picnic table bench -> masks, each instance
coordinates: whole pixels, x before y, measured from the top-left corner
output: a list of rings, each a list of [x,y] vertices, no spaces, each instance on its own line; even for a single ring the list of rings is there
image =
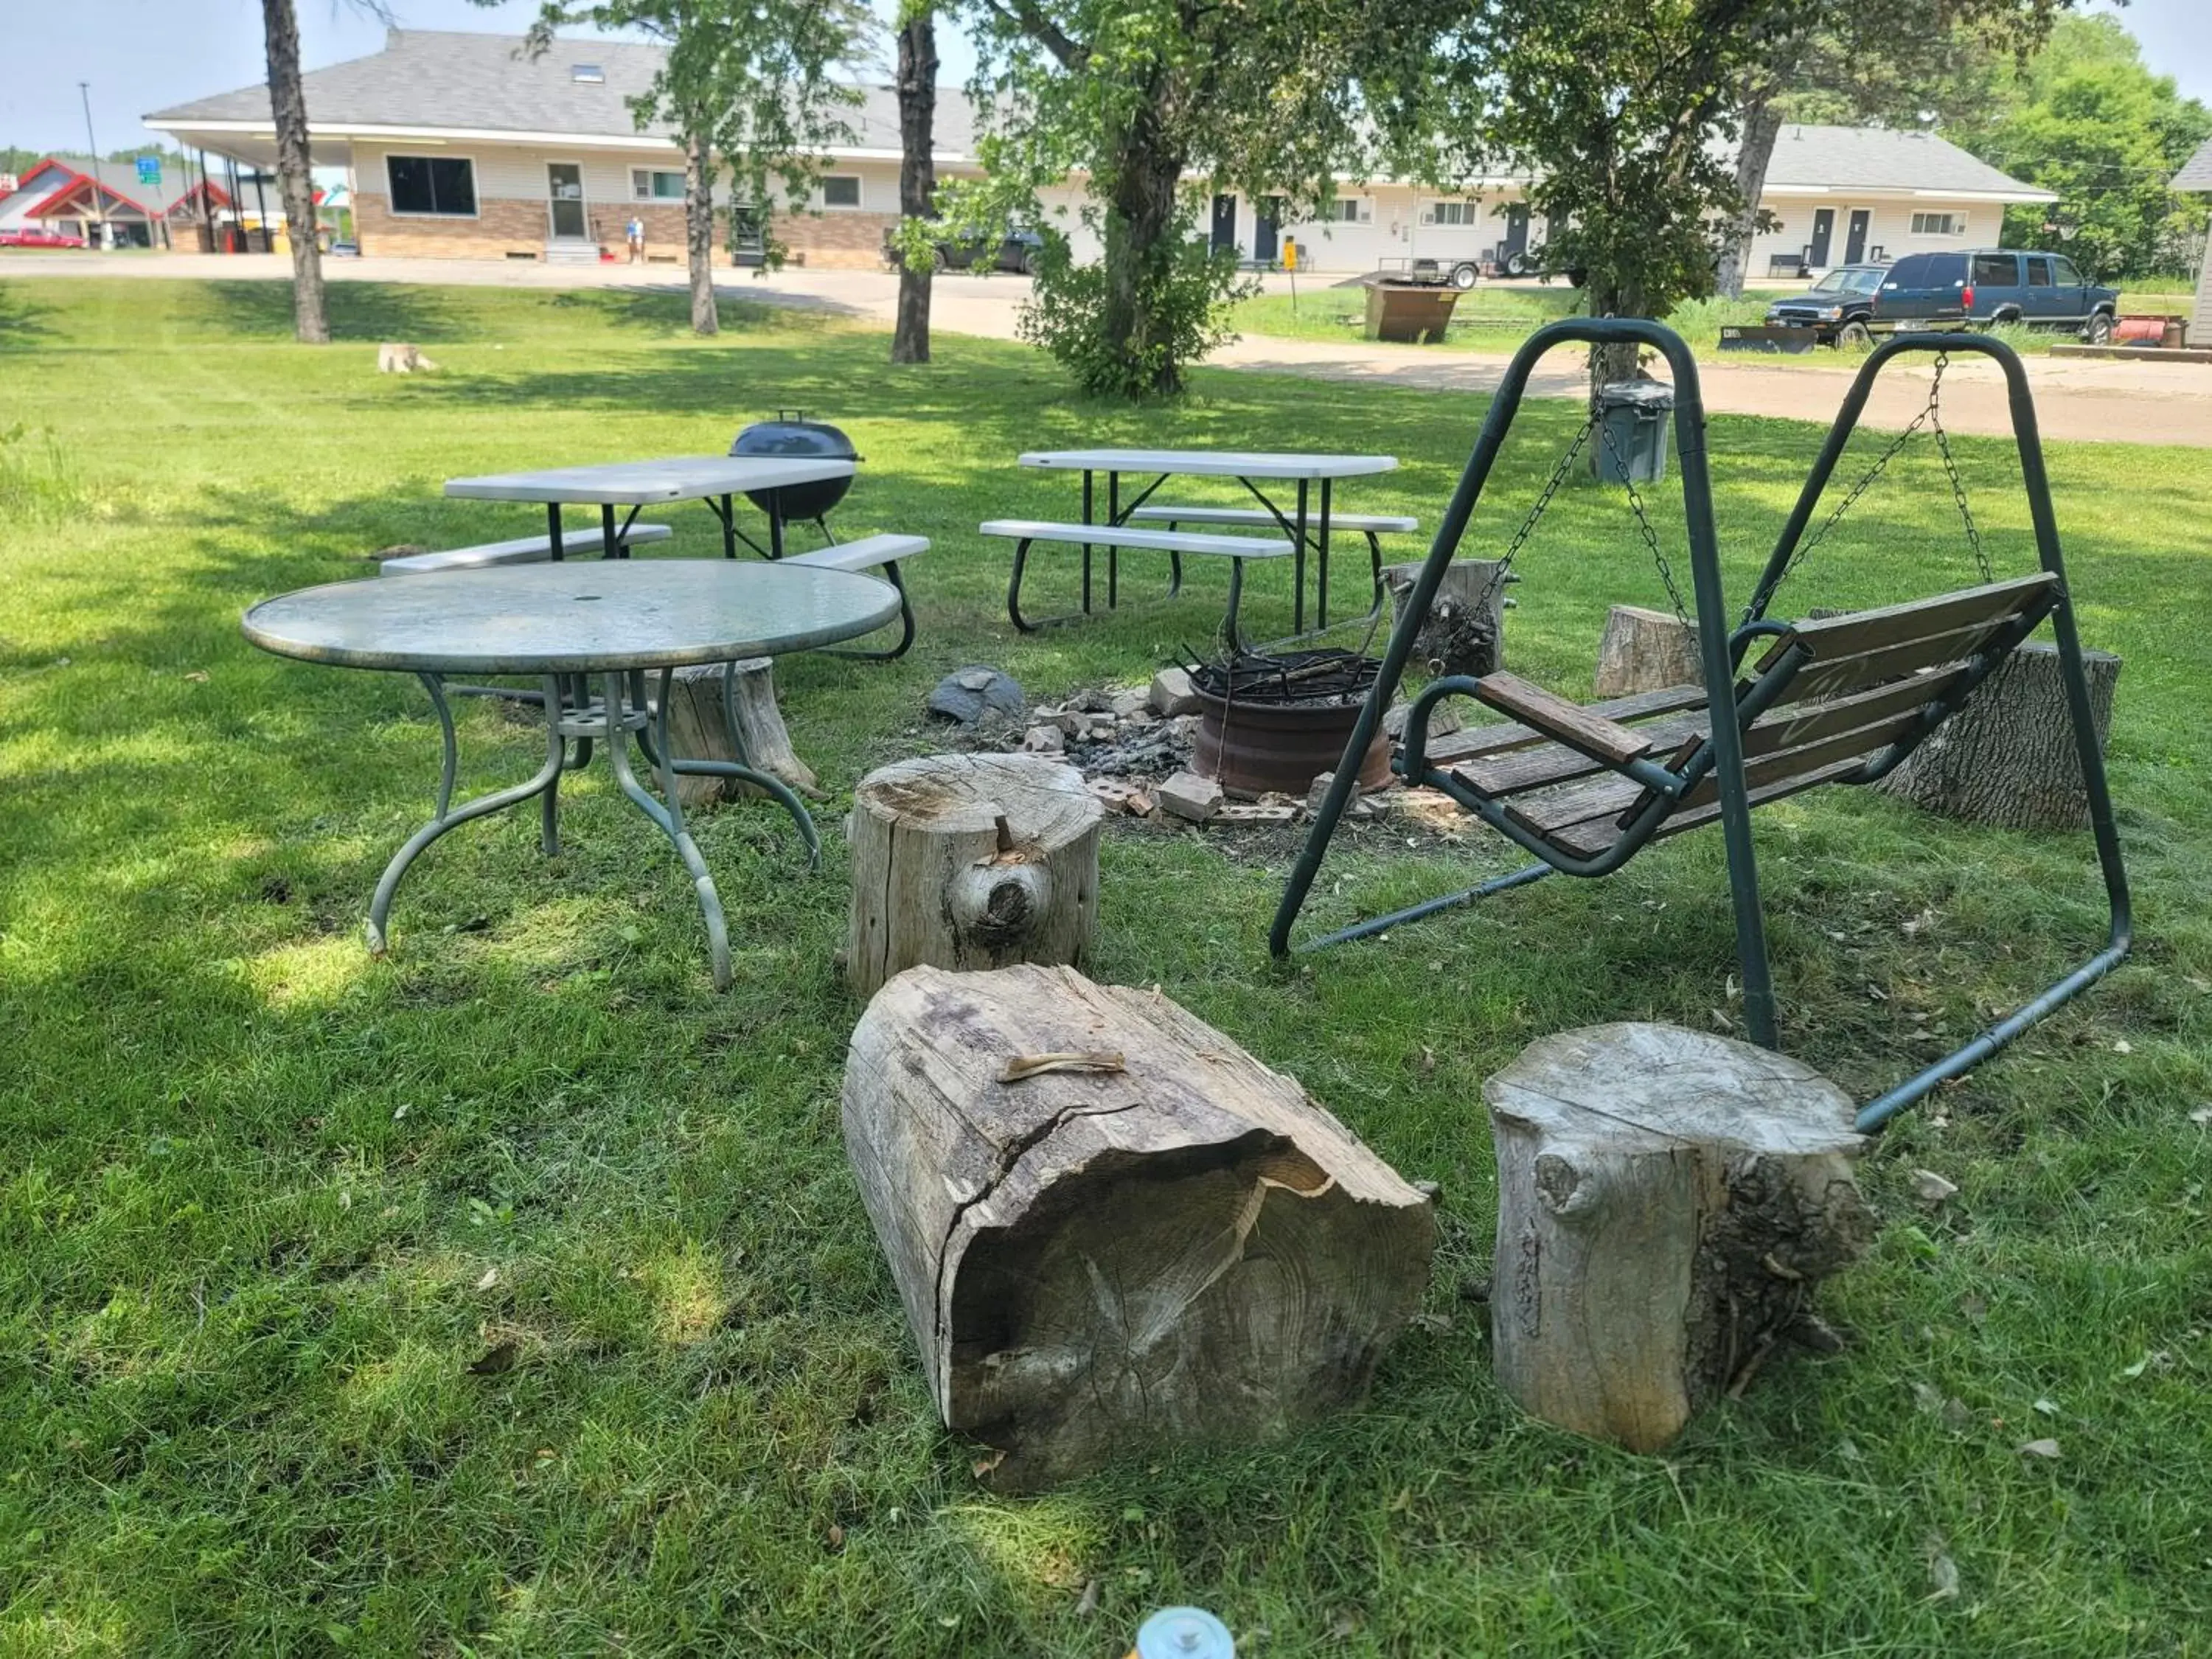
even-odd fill
[[[1019,631],[1033,632],[1052,623],[1074,620],[1090,612],[1091,596],[1091,550],[1094,546],[1164,551],[1171,554],[1170,599],[1180,590],[1182,554],[1231,559],[1230,594],[1221,627],[1231,643],[1239,642],[1237,619],[1242,594],[1243,565],[1247,560],[1290,557],[1294,550],[1289,540],[1188,532],[1133,529],[1125,524],[1068,523],[1028,520],[999,520],[983,522],[979,530],[982,535],[1013,539],[1016,544],[1007,600],[1010,618]],[[1082,611],[1038,621],[1025,617],[1020,608],[1020,595],[1030,547],[1037,542],[1079,546],[1084,549]]]

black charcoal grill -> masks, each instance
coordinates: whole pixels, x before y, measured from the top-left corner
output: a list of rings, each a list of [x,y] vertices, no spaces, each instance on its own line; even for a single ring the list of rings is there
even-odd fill
[[[847,434],[833,424],[805,420],[804,410],[778,410],[775,420],[755,422],[739,430],[729,450],[731,456],[825,457],[858,461],[861,459]],[[748,493],[748,499],[763,512],[783,522],[813,520],[827,536],[826,514],[841,502],[851,487],[852,477],[843,477]]]

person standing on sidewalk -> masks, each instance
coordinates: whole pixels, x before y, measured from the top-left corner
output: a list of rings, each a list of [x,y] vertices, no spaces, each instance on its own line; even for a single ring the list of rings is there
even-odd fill
[[[629,264],[645,263],[645,228],[641,217],[634,214],[627,223],[626,231]]]

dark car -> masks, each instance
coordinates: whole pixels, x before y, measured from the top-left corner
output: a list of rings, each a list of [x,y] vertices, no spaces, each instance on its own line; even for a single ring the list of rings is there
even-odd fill
[[[2009,324],[2078,334],[2091,343],[2104,343],[2112,336],[2118,291],[2085,282],[2070,258],[2055,253],[2002,249],[1905,255],[1893,264],[1880,286],[1870,325],[1874,329],[1969,327]]]
[[[1769,326],[1813,328],[1820,343],[1863,346],[1871,342],[1870,323],[1876,297],[1889,267],[1877,264],[1844,265],[1828,270],[1803,294],[1778,301],[1769,307],[1765,320]]]
[[[988,269],[1031,276],[1036,275],[1041,260],[1042,237],[1033,229],[1016,228],[1006,231],[994,244],[988,234],[959,234],[938,240],[934,246],[935,267],[938,270]],[[893,232],[885,232],[884,260],[896,270],[900,263],[892,244]]]

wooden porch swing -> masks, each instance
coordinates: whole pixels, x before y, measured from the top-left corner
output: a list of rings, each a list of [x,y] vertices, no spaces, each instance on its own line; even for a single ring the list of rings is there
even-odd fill
[[[1869,783],[1892,772],[2047,619],[2053,630],[2111,916],[2106,948],[2016,1012],[1863,1109],[1857,1127],[1866,1132],[1978,1062],[2118,965],[2130,945],[2130,902],[2029,392],[2017,355],[2002,343],[1974,335],[1899,335],[1871,354],[1855,380],[1740,624],[1726,625],[1696,365],[1679,336],[1654,321],[1575,319],[1540,329],[1515,356],[1389,644],[1379,676],[1275,915],[1270,947],[1280,957],[1351,794],[1358,764],[1400,684],[1417,634],[1512,423],[1535,362],[1558,344],[1633,343],[1659,350],[1670,362],[1704,685],[1680,687],[1583,707],[1506,672],[1435,680],[1413,702],[1396,769],[1410,782],[1440,789],[1541,862],[1311,941],[1307,949],[1368,936],[1555,872],[1608,876],[1650,842],[1718,820],[1726,844],[1747,1024],[1755,1042],[1779,1046],[1750,827],[1753,809],[1820,785]],[[1765,617],[1779,585],[1924,425],[1936,440],[1983,581],[1976,586],[1867,611],[1787,623]],[[2002,368],[2041,566],[2036,574],[1999,581],[1990,570],[1941,422],[1940,390],[1949,353],[1990,356]],[[1805,533],[1882,367],[1907,352],[1936,356],[1929,402],[1809,538]],[[1511,719],[1430,744],[1427,727],[1437,703],[1467,695]],[[1500,580],[1593,432],[1612,441],[1594,410],[1499,562]],[[1630,505],[1680,617],[1687,611],[1632,483]]]

